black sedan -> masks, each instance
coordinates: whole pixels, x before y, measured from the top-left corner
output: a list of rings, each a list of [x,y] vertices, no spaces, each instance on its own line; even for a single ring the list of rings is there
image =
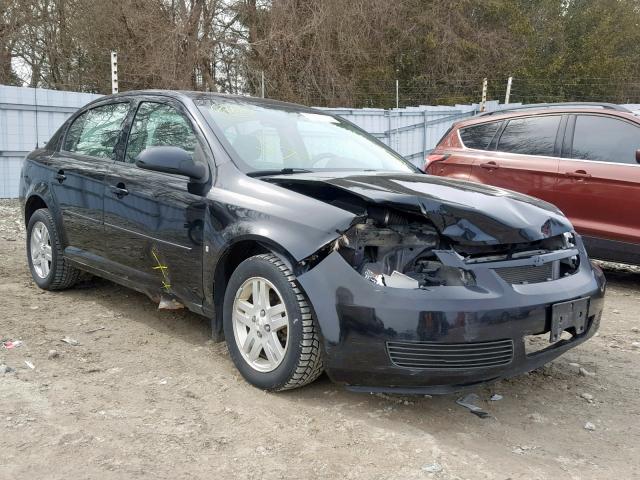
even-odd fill
[[[183,306],[210,319],[213,339],[226,340],[235,365],[250,383],[266,390],[284,390],[308,384],[326,370],[331,379],[355,390],[443,393],[534,369],[592,336],[600,325],[605,287],[603,273],[589,262],[581,240],[563,214],[548,203],[503,189],[424,175],[373,137],[343,119],[302,106],[251,98],[189,92],[145,91],[106,96],[82,108],[63,125],[45,147],[29,154],[23,166],[20,189],[27,228],[27,256],[33,279],[42,289],[59,290],[71,287],[85,271],[146,293],[164,306]]]

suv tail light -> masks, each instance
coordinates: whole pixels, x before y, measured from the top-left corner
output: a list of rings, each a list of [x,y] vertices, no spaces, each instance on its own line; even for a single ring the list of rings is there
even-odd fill
[[[426,159],[424,164],[423,171],[427,172],[428,168],[434,163],[446,160],[450,155],[448,154],[429,154]]]

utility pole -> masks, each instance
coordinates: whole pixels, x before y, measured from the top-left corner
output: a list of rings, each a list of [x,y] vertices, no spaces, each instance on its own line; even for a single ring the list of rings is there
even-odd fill
[[[504,100],[505,105],[508,104],[509,104],[513,77],[511,75],[508,79],[505,97],[505,102]]]
[[[482,97],[480,107],[480,112],[484,112],[486,109],[487,89],[488,85],[487,78],[484,78],[482,88]]]
[[[117,55],[117,51],[111,51],[111,76],[112,94],[115,94],[119,92],[118,85],[118,76]]]
[[[261,74],[261,98],[265,98],[265,81],[264,72],[262,69]]]

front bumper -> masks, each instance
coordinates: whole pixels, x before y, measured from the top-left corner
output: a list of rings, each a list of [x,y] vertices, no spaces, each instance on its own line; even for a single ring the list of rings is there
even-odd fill
[[[392,391],[400,393],[449,393],[480,384],[517,375],[537,368],[590,338],[598,329],[604,302],[605,280],[601,270],[590,264],[580,241],[581,266],[576,273],[568,277],[547,282],[523,285],[512,285],[502,280],[490,267],[474,270],[478,287],[437,287],[426,290],[395,289],[373,284],[362,277],[334,251],[311,270],[298,277],[315,310],[324,341],[326,371],[333,381],[346,385],[349,389],[363,391]],[[464,347],[475,344],[498,342],[513,344],[510,357],[498,365],[418,368],[401,366],[391,361],[387,342],[405,343],[457,345]],[[589,297],[589,310],[585,331],[569,339],[554,343],[544,350],[527,354],[525,336],[543,334],[550,331],[552,304]]]

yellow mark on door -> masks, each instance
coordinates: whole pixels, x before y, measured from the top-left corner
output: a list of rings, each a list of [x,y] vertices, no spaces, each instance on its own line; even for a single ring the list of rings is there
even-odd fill
[[[167,271],[168,271],[168,267],[161,262],[154,248],[153,247],[152,254],[156,261],[157,265],[152,268],[155,270],[160,270],[162,277],[162,287],[167,291],[169,291],[171,287],[170,282]]]

